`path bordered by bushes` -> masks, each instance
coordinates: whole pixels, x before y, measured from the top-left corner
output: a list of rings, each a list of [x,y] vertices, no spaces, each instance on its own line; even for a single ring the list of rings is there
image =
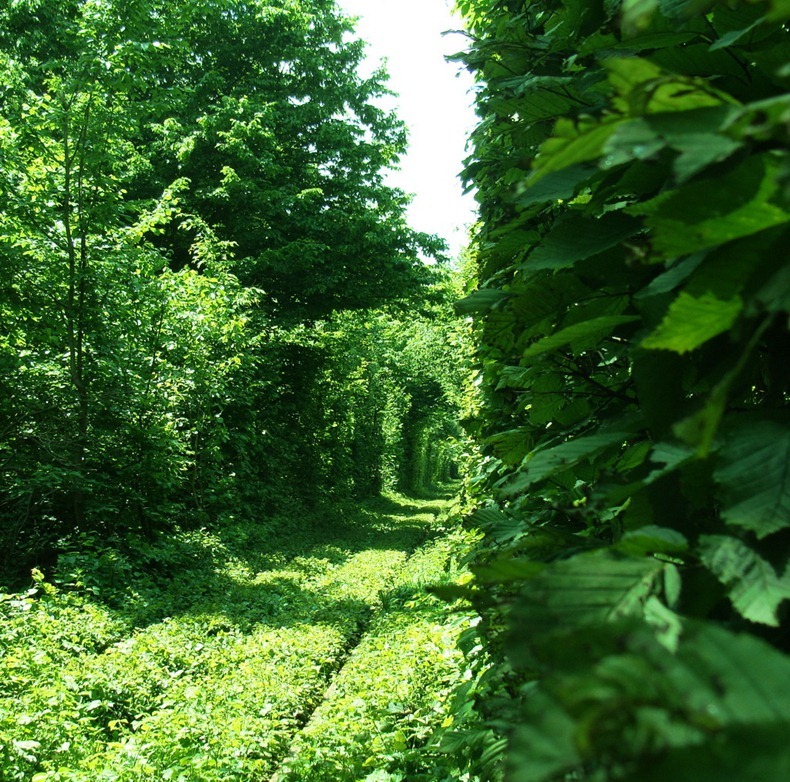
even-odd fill
[[[345,513],[306,520],[302,524],[230,525],[220,534],[192,532],[137,552],[133,560],[114,550],[64,559],[54,586],[40,579],[31,592],[0,597],[0,778],[6,782],[86,782],[162,780],[213,782],[217,780],[448,780],[441,754],[425,752],[435,733],[448,720],[450,695],[464,674],[455,639],[471,618],[427,594],[424,585],[451,581],[460,575],[456,559],[466,546],[463,534],[446,523],[448,503],[389,499]]]

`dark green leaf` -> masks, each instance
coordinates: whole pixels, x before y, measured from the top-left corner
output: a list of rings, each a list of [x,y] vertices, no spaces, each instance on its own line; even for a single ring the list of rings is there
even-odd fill
[[[744,418],[730,427],[720,452],[720,464],[715,473],[723,506],[722,514],[727,523],[753,531],[760,539],[780,530],[790,527],[790,426],[779,421]]]
[[[455,303],[455,309],[458,314],[468,314],[488,311],[506,299],[508,294],[500,289],[490,288],[484,288],[473,292],[463,299]]]
[[[570,346],[574,352],[581,351],[597,344],[604,338],[610,335],[618,326],[633,322],[637,320],[636,316],[615,315],[595,318],[574,324],[535,342],[524,351],[523,358],[530,359]]]
[[[588,180],[597,173],[597,168],[589,164],[580,164],[554,172],[543,177],[537,184],[531,185],[528,179],[523,189],[517,197],[517,203],[523,207],[528,207],[533,205],[550,201],[570,200],[576,193],[580,185]]]
[[[572,214],[564,219],[560,220],[532,251],[527,258],[524,267],[531,270],[546,269],[561,269],[570,266],[577,261],[588,258],[612,247],[639,232],[641,227],[638,221],[619,214],[610,214],[597,219]]]
[[[518,476],[505,486],[504,493],[508,495],[515,494],[552,475],[573,466],[586,459],[615,444],[624,442],[629,434],[619,431],[600,433],[577,438],[553,447],[535,452],[527,460]]]
[[[655,559],[644,557],[627,557],[608,550],[601,550],[577,555],[571,559],[555,563],[527,582],[523,588],[523,599],[514,612],[514,622],[528,634],[570,633],[581,626],[591,626],[628,617],[642,617],[645,602],[651,594],[661,590],[663,571],[670,566]]]
[[[558,774],[569,771],[582,763],[576,744],[576,722],[545,692],[539,691],[531,694],[528,703],[528,714],[536,717],[526,719],[514,732],[508,757],[507,782],[546,782],[557,778]]]
[[[706,535],[699,539],[698,546],[702,561],[727,588],[734,607],[743,617],[751,621],[778,627],[777,608],[782,601],[790,598],[790,581],[779,578],[771,565],[739,539],[720,535]]]

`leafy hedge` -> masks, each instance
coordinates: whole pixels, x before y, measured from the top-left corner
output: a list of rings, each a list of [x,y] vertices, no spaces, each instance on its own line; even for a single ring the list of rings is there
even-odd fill
[[[787,743],[790,666],[785,600],[790,596],[790,417],[788,409],[790,274],[785,252],[790,234],[790,69],[785,21],[790,15],[788,2],[723,3],[695,0],[560,1],[458,0],[473,42],[462,58],[478,77],[480,122],[466,176],[479,192],[482,226],[476,240],[478,287],[458,305],[476,324],[483,392],[474,426],[484,449],[474,522],[486,531],[472,593],[487,617],[485,638],[499,662],[489,687],[509,736],[505,777],[521,782],[573,779],[768,780],[790,774]]]

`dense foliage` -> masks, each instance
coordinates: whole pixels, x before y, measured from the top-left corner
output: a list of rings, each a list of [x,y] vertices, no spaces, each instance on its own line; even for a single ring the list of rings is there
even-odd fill
[[[483,636],[495,663],[478,683],[479,705],[497,731],[478,732],[491,778],[497,778],[495,732],[508,735],[503,774],[513,782],[561,780],[779,780],[790,774],[787,737],[790,666],[786,600],[790,595],[790,418],[788,414],[790,180],[787,3],[691,1],[460,0],[472,41],[463,59],[478,76],[480,121],[467,174],[479,193],[482,226],[476,240],[477,288],[458,307],[475,318],[482,392],[473,425],[484,446],[481,473],[472,485],[479,508],[472,518],[486,533],[470,593],[486,616]]]
[[[293,499],[311,503],[330,494],[370,494],[385,485],[416,486],[431,471],[447,471],[449,453],[427,453],[429,432],[449,433],[454,363],[446,359],[451,332],[439,267],[422,259],[440,252],[438,240],[411,231],[404,221],[405,195],[383,184],[383,175],[404,150],[405,130],[375,99],[386,91],[384,72],[363,80],[357,72],[364,49],[332,0],[194,0],[174,6],[163,0],[16,0],[0,7],[0,432],[0,564],[13,576],[34,564],[51,565],[54,551],[73,547],[82,535],[148,534],[182,524],[215,523],[228,513],[269,511]],[[408,311],[408,336],[395,328]]]

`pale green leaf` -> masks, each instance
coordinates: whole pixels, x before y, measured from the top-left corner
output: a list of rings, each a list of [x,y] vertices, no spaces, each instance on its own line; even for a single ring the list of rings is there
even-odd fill
[[[575,123],[567,120],[560,120],[557,124],[554,136],[545,141],[535,162],[535,171],[530,179],[533,185],[549,174],[559,170],[598,159],[601,155],[606,141],[623,120],[596,124],[580,132]]]
[[[738,317],[744,305],[739,296],[724,301],[707,292],[695,297],[683,290],[672,303],[664,319],[654,332],[647,336],[641,343],[645,349],[667,349],[681,354],[695,349],[716,336],[729,330]]]
[[[637,35],[648,28],[659,8],[659,0],[623,0],[620,12],[621,14],[621,25],[624,37],[629,38]]]
[[[633,91],[642,87],[647,83],[661,79],[664,73],[659,66],[645,58],[633,57],[614,57],[606,60],[602,63],[608,74],[609,83],[613,86],[618,95],[627,98]]]
[[[606,60],[603,64],[608,72],[609,81],[619,96],[613,102],[624,114],[635,115],[668,112],[687,112],[722,105],[722,98],[716,95],[707,82],[690,78],[683,78],[665,70],[656,64],[646,59],[634,57],[619,57]]]
[[[631,214],[647,216],[646,222],[653,230],[652,242],[654,249],[666,258],[685,255],[790,222],[790,213],[775,201],[779,188],[779,163],[768,156],[750,157],[736,168],[714,181],[705,180],[692,183],[627,210]]]

